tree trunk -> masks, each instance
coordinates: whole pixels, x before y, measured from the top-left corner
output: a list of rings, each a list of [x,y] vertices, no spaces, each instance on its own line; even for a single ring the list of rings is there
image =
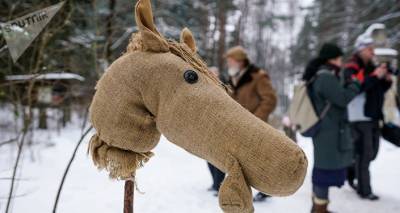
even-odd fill
[[[39,129],[47,129],[47,115],[46,108],[44,107],[40,107],[39,110]]]
[[[112,57],[112,52],[111,48],[112,44],[112,38],[114,29],[114,23],[113,18],[114,20],[115,12],[116,0],[109,0],[109,14],[106,19],[106,34],[107,38],[106,45],[106,52],[105,56],[108,63],[109,62],[112,60],[111,55]]]
[[[63,105],[62,108],[62,123],[63,127],[65,127],[67,123],[71,121],[71,107],[70,103],[65,103],[64,107]]]
[[[227,17],[225,5],[225,0],[221,0],[217,2],[218,11],[217,18],[218,16],[219,31],[218,50],[218,68],[221,72],[224,68],[224,57],[223,57],[225,52],[226,34],[225,25],[226,27],[226,15]]]

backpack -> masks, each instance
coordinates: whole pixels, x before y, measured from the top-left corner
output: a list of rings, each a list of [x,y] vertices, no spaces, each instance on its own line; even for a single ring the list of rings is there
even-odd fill
[[[331,103],[327,101],[327,103],[320,114],[319,116],[316,111],[314,105],[310,97],[311,92],[310,88],[312,83],[316,80],[317,76],[323,73],[330,72],[328,71],[319,71],[313,78],[294,87],[294,93],[292,101],[289,108],[289,117],[291,121],[296,127],[299,130],[300,134],[306,137],[313,137],[317,133],[320,128],[321,124],[321,120],[325,117],[331,106]]]

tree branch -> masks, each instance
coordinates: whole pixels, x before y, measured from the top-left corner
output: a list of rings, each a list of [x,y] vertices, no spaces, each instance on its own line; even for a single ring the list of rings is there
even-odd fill
[[[65,180],[70,168],[75,157],[79,147],[86,136],[93,128],[91,125],[82,135],[76,146],[70,159],[65,170],[60,184],[59,187],[52,212],[55,213],[56,213],[56,211],[58,203],[61,193]]]

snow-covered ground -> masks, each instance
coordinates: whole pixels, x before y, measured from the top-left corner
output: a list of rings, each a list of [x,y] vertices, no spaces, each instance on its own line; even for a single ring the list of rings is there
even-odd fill
[[[135,193],[135,212],[144,213],[158,213],[162,212],[173,213],[216,213],[221,212],[218,206],[218,199],[206,190],[211,184],[211,178],[205,161],[191,155],[162,138],[155,151],[156,155],[138,173],[138,187],[144,194]],[[33,145],[25,150],[20,167],[19,179],[12,208],[12,213],[44,213],[51,212],[59,183],[68,160],[81,134],[78,123],[59,131],[35,132]],[[89,134],[80,148],[66,181],[57,212],[63,213],[98,212],[122,212],[123,197],[123,182],[109,180],[106,173],[96,170],[86,152]],[[400,150],[383,141],[378,158],[372,165],[372,183],[377,194],[381,196],[381,200],[374,202],[360,200],[354,192],[347,186],[340,189],[332,189],[330,209],[343,213],[352,212],[375,213],[379,212],[390,213],[400,212]],[[281,198],[275,197],[263,203],[255,203],[256,212],[272,212],[281,213],[294,212],[298,213],[309,212],[311,200],[310,170],[304,184],[299,191],[292,196]],[[11,170],[15,155],[15,145],[0,146],[0,212],[4,212],[6,199],[9,188],[9,180],[4,179],[11,176]],[[306,152],[310,162],[312,162],[312,145],[309,140],[302,138],[299,144]]]

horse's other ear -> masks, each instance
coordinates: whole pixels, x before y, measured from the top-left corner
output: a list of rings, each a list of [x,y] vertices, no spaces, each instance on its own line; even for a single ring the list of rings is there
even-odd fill
[[[184,28],[181,32],[180,38],[180,42],[186,44],[195,54],[197,51],[196,43],[194,37],[192,33],[188,28]]]
[[[154,23],[152,9],[150,0],[138,0],[135,9],[135,17],[137,26],[140,33],[144,49],[144,51],[159,52],[168,52],[169,48],[168,44],[166,40],[158,31]]]

